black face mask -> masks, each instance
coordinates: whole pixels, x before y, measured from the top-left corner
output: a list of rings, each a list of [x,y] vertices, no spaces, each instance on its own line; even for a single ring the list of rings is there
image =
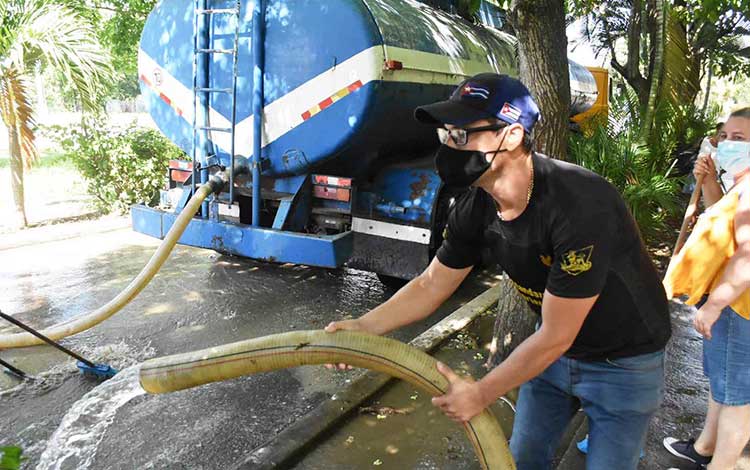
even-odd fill
[[[479,178],[491,165],[492,161],[497,154],[505,151],[508,149],[500,149],[504,140],[504,137],[496,151],[486,152],[461,150],[450,147],[446,145],[441,145],[435,156],[435,166],[440,177],[446,187],[458,189],[467,188]],[[486,154],[494,154],[493,159],[488,162],[486,158]]]

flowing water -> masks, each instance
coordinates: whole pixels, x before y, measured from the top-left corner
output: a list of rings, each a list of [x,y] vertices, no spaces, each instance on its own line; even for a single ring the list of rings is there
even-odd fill
[[[107,429],[114,419],[117,410],[134,398],[146,393],[140,385],[138,378],[140,365],[139,364],[128,367],[112,378],[93,389],[74,404],[64,417],[60,425],[49,440],[36,470],[62,470],[67,469],[84,470],[90,468],[95,456],[99,444],[102,440]]]

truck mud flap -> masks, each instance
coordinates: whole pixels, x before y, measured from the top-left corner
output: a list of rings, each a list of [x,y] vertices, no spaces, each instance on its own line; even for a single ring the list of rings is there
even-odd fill
[[[420,274],[428,265],[430,261],[430,230],[415,227],[355,218],[353,222],[353,229],[354,233],[352,254],[346,265],[352,268],[360,269],[398,278],[409,280]]]

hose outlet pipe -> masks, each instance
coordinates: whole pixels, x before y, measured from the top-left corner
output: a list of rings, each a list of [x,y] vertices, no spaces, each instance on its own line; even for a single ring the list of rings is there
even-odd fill
[[[246,176],[250,175],[250,165],[249,160],[245,157],[236,154],[234,161],[234,173],[235,177],[240,176]]]
[[[229,182],[229,175],[228,171],[221,171],[211,175],[207,183],[210,187],[212,193],[219,194],[228,186]]]

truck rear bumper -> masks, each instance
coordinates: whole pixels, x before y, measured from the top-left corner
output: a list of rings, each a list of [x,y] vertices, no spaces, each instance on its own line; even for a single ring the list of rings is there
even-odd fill
[[[225,221],[218,221],[194,218],[179,239],[179,244],[211,249],[224,253],[273,262],[299,264],[332,268],[341,267],[351,255],[353,246],[352,232],[333,235],[313,235],[256,227]],[[132,227],[136,231],[162,240],[172,226],[177,215],[141,205],[131,207]]]

